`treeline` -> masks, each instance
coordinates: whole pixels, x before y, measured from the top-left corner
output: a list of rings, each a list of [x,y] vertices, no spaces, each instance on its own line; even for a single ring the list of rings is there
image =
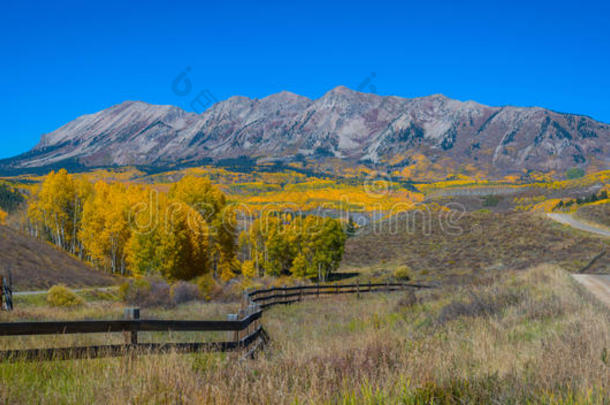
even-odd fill
[[[15,188],[5,183],[0,183],[0,209],[6,212],[11,212],[21,205],[25,200],[24,196]]]
[[[579,197],[575,199],[571,199],[564,202],[563,200],[558,202],[553,209],[555,210],[565,208],[569,208],[575,204],[577,205],[581,205],[594,202],[608,199],[608,193],[605,189],[598,193],[599,194],[593,193],[586,197]]]
[[[342,255],[345,236],[340,222],[332,219],[313,217],[294,217],[289,220],[284,216],[262,215],[251,223],[240,224],[248,227],[238,236],[235,204],[228,202],[226,196],[206,178],[186,176],[165,191],[146,186],[99,181],[93,185],[83,178],[70,176],[64,169],[49,174],[33,193],[27,211],[27,228],[32,235],[44,239],[108,272],[124,274],[159,274],[169,280],[188,280],[210,273],[226,281],[243,272],[247,276],[291,274],[298,277],[325,277],[338,266]]]

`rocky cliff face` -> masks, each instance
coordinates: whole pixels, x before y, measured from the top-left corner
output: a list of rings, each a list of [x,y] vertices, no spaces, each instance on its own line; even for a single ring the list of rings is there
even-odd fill
[[[433,160],[453,161],[459,164],[469,163],[484,170],[505,173],[529,169],[546,171],[589,166],[610,167],[610,126],[585,116],[558,113],[543,108],[489,107],[470,101],[462,102],[439,95],[410,99],[356,92],[344,87],[337,87],[315,101],[289,92],[283,92],[260,99],[234,97],[216,104],[200,115],[190,113],[173,106],[160,106],[128,101],[91,115],[85,115],[42,137],[40,143],[31,151],[1,163],[6,168],[29,168],[56,165],[68,160],[86,166],[129,165],[162,165],[248,156],[260,160],[291,160],[297,153],[311,160],[322,160],[332,156],[354,163],[363,161],[382,166],[397,156],[406,156],[403,164],[408,164],[408,156],[418,152]]]

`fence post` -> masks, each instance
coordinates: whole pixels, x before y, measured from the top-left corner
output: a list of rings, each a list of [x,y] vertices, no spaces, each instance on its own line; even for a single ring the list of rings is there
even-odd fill
[[[299,292],[299,301],[303,301],[303,287],[301,284]]]
[[[282,302],[285,303],[286,303],[287,299],[286,298],[287,293],[286,289],[287,287],[285,283],[282,288]]]
[[[369,287],[368,291],[369,293],[372,292],[372,283],[369,279]]]
[[[357,290],[357,298],[360,298],[360,283],[358,279],[356,288]]]
[[[248,328],[248,332],[247,336],[250,336],[256,329],[256,321],[255,321],[251,323],[250,324]],[[255,304],[249,304],[247,314],[248,312],[248,316],[249,316],[253,315],[256,311]]]
[[[7,277],[3,279],[3,285],[5,300],[5,306],[7,311],[13,311],[13,289],[12,274],[10,266],[7,271]],[[1,299],[0,302],[1,305]]]
[[[134,322],[131,326],[129,336],[129,340],[126,344],[137,345],[138,341],[138,324]],[[140,308],[126,308],[124,311],[124,315],[126,319],[131,320],[136,320],[140,319]]]
[[[238,343],[239,340],[238,335],[238,331],[236,330],[234,331],[228,331],[228,335],[227,338],[229,342],[233,342]],[[227,320],[230,321],[236,321],[237,319],[237,314],[227,314]]]
[[[391,291],[389,289],[389,281],[386,280],[385,285],[386,283],[386,292],[387,292]]]
[[[249,302],[248,289],[246,289],[245,291],[244,289],[242,300],[242,308],[246,308],[248,306]]]
[[[319,298],[320,294],[320,283],[318,279],[317,281],[317,298]]]

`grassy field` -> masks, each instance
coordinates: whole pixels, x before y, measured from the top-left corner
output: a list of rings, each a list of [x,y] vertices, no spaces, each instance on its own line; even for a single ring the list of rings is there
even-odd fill
[[[530,270],[492,273],[476,287],[444,287],[440,290],[418,292],[414,295],[404,293],[332,298],[272,309],[264,315],[264,324],[273,341],[256,360],[238,361],[232,356],[209,354],[150,356],[131,358],[0,364],[0,397],[7,403],[274,403],[443,403],[522,403],[527,401],[554,403],[602,403],[609,393],[610,313],[578,286],[567,273],[553,265],[543,265]],[[213,315],[231,309],[211,304],[191,304],[179,307],[171,316]],[[69,314],[59,313],[53,316],[64,318]],[[72,317],[87,316],[76,311]]]
[[[207,403],[214,404],[257,403],[279,404],[322,403],[604,403],[610,395],[610,312],[571,279],[569,272],[579,271],[601,252],[610,250],[610,241],[558,224],[535,212],[516,212],[516,206],[533,207],[551,196],[594,184],[569,182],[529,188],[519,195],[507,194],[492,199],[487,191],[446,196],[407,214],[366,225],[347,241],[344,258],[334,280],[348,282],[393,280],[397,268],[404,268],[414,281],[432,282],[439,288],[411,293],[375,294],[326,298],[272,309],[264,314],[263,324],[272,341],[256,359],[241,361],[236,354],[141,355],[136,357],[48,362],[20,362],[0,364],[0,403]],[[0,225],[0,250],[4,266],[13,267],[17,290],[42,289],[61,282],[74,288],[118,284],[121,280],[95,270],[48,244],[31,239]],[[75,309],[49,307],[44,294],[15,296],[16,311],[0,313],[0,321],[39,320],[120,319],[127,304],[120,302],[116,289],[102,290],[89,289],[78,293],[87,303]],[[342,202],[341,193],[328,193],[338,185],[328,180],[306,181],[305,177],[279,175],[262,193],[259,182],[270,177],[265,172],[263,180],[248,175],[239,185],[226,185],[237,195],[249,197],[248,204],[294,201],[305,207],[323,200]],[[226,319],[227,314],[236,312],[243,287],[291,284],[302,280],[268,277],[254,280],[238,279],[219,287],[213,302],[192,302],[166,308],[142,308],[142,319]],[[127,338],[120,333],[64,336],[0,337],[0,350],[121,343]],[[225,340],[225,333],[154,333],[139,333],[140,342],[196,342]],[[603,222],[608,213],[592,206],[578,212],[588,220]],[[421,201],[400,189],[383,202],[390,207],[397,199],[410,204]],[[438,205],[458,203],[467,209],[463,217]],[[352,199],[365,208],[382,199],[367,200],[361,190]],[[591,272],[610,272],[610,261],[598,260]],[[346,181],[341,190],[354,191],[354,185]]]
[[[592,204],[584,206],[578,209],[576,213],[576,216],[584,220],[610,227],[610,203],[607,202],[602,204]]]
[[[513,269],[523,269],[545,263],[557,264],[570,271],[578,271],[599,253],[610,248],[610,241],[575,230],[549,220],[541,215],[514,212],[496,213],[485,210],[480,210],[455,217],[448,226],[447,213],[431,211],[429,217],[424,217],[421,212],[362,228],[359,235],[347,241],[344,258],[340,270],[345,273],[358,273],[381,277],[400,264],[411,267],[415,280],[437,280],[449,283],[470,281],[490,271],[501,271]],[[592,271],[601,272],[610,272],[610,261],[600,261]]]

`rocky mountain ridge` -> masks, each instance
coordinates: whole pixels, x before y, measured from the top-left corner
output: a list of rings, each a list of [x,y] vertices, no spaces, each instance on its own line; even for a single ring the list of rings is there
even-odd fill
[[[489,172],[512,173],[527,169],[543,171],[592,166],[610,168],[610,125],[596,121],[587,116],[561,113],[538,107],[490,107],[471,101],[462,102],[438,95],[412,99],[363,93],[339,86],[315,101],[286,91],[260,99],[236,96],[215,104],[201,114],[187,112],[177,107],[153,105],[138,101],[127,101],[94,114],[84,115],[45,135],[34,149],[22,155],[0,162],[4,169],[23,169],[41,167],[61,166],[63,162],[74,162],[85,167],[137,165],[158,166],[203,161],[213,161],[244,156],[261,161],[323,160],[335,158],[350,164],[364,163],[372,166],[409,165],[411,155],[422,154],[432,161],[454,162],[456,167],[468,164]]]

